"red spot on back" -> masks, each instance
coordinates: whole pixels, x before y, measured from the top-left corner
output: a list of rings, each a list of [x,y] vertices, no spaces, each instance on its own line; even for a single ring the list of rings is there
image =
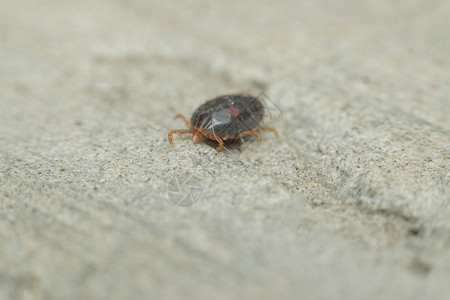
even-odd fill
[[[231,113],[234,117],[238,116],[240,114],[239,110],[235,107],[233,106],[229,106],[229,108],[228,108]]]

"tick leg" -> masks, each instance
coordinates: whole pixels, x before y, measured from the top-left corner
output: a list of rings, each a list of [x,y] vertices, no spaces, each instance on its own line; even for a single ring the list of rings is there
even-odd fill
[[[183,115],[181,114],[177,114],[174,118],[174,120],[178,118],[181,118],[185,123],[186,124],[187,128],[191,128],[189,120]]]
[[[177,130],[173,130],[168,133],[168,139],[171,145],[173,146],[173,140],[172,135],[175,133],[185,134],[188,133],[192,133],[190,129],[175,129]]]
[[[257,131],[258,128],[251,130],[240,133],[236,138],[241,138],[248,135],[254,135],[259,139],[257,140],[261,141],[261,138],[258,132]]]
[[[263,130],[272,131],[278,140],[279,140],[279,136],[277,131],[275,131],[277,130],[271,127],[258,127],[253,130]]]
[[[218,136],[214,136],[214,138],[218,143],[219,141],[219,145],[216,149],[218,152],[222,150],[224,146],[223,144],[223,140],[219,137]]]

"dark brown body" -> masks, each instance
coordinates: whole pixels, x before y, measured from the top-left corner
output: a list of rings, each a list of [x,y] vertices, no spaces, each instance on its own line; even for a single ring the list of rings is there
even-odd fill
[[[225,95],[213,99],[200,106],[193,114],[191,118],[191,126],[195,129],[202,131],[202,135],[210,138],[214,136],[220,136],[223,140],[230,139],[236,139],[242,133],[253,129],[259,127],[264,115],[264,107],[258,99],[250,96],[232,95]]]
[[[189,129],[185,130],[173,130],[168,134],[169,141],[173,146],[172,133],[193,133],[193,142],[197,142],[202,135],[207,138],[220,142],[217,151],[223,150],[223,140],[237,139],[247,135],[255,135],[261,140],[257,130],[272,130],[278,138],[278,134],[274,128],[260,126],[264,116],[264,106],[257,98],[245,95],[223,95],[208,101],[196,109],[191,118],[190,122],[183,116],[179,114],[175,118],[179,117],[184,119]]]

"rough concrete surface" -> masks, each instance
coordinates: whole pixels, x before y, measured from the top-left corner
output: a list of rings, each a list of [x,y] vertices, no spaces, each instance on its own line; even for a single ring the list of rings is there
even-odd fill
[[[450,112],[450,2],[421,0],[273,1],[157,1],[132,0],[29,1],[0,0],[0,299],[450,299],[450,206],[449,202]],[[269,132],[262,133],[262,143],[254,141],[217,153],[212,144],[194,144],[188,135],[175,135],[173,149],[167,141],[168,130],[185,127],[183,121],[171,119],[178,113],[189,115],[204,101],[218,95],[239,92],[257,94],[263,91],[278,108],[265,122],[280,131],[280,142]],[[195,204],[183,208],[172,203],[175,178],[191,175]],[[180,180],[179,196],[191,190]]]

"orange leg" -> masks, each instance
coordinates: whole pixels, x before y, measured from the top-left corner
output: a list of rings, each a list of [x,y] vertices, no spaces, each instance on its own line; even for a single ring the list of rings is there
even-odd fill
[[[181,114],[177,114],[174,118],[174,120],[178,118],[181,118],[185,123],[187,127],[187,128],[191,128],[190,122],[189,121],[185,116]]]
[[[261,138],[259,134],[256,130],[257,129],[253,129],[253,130],[246,131],[241,133],[237,136],[237,138],[241,138],[248,135],[255,135],[261,143]]]
[[[278,140],[279,140],[279,136],[277,131],[275,131],[277,130],[271,127],[259,127],[254,129],[255,130],[265,130],[272,131]]]
[[[218,143],[219,141],[219,145],[216,149],[218,152],[222,150],[224,146],[223,141],[220,137],[216,136],[214,136],[214,138]]]
[[[173,130],[168,133],[168,139],[171,145],[173,146],[173,140],[172,135],[175,133],[180,133],[182,134],[191,133],[193,132],[189,129],[175,129],[177,130]]]

